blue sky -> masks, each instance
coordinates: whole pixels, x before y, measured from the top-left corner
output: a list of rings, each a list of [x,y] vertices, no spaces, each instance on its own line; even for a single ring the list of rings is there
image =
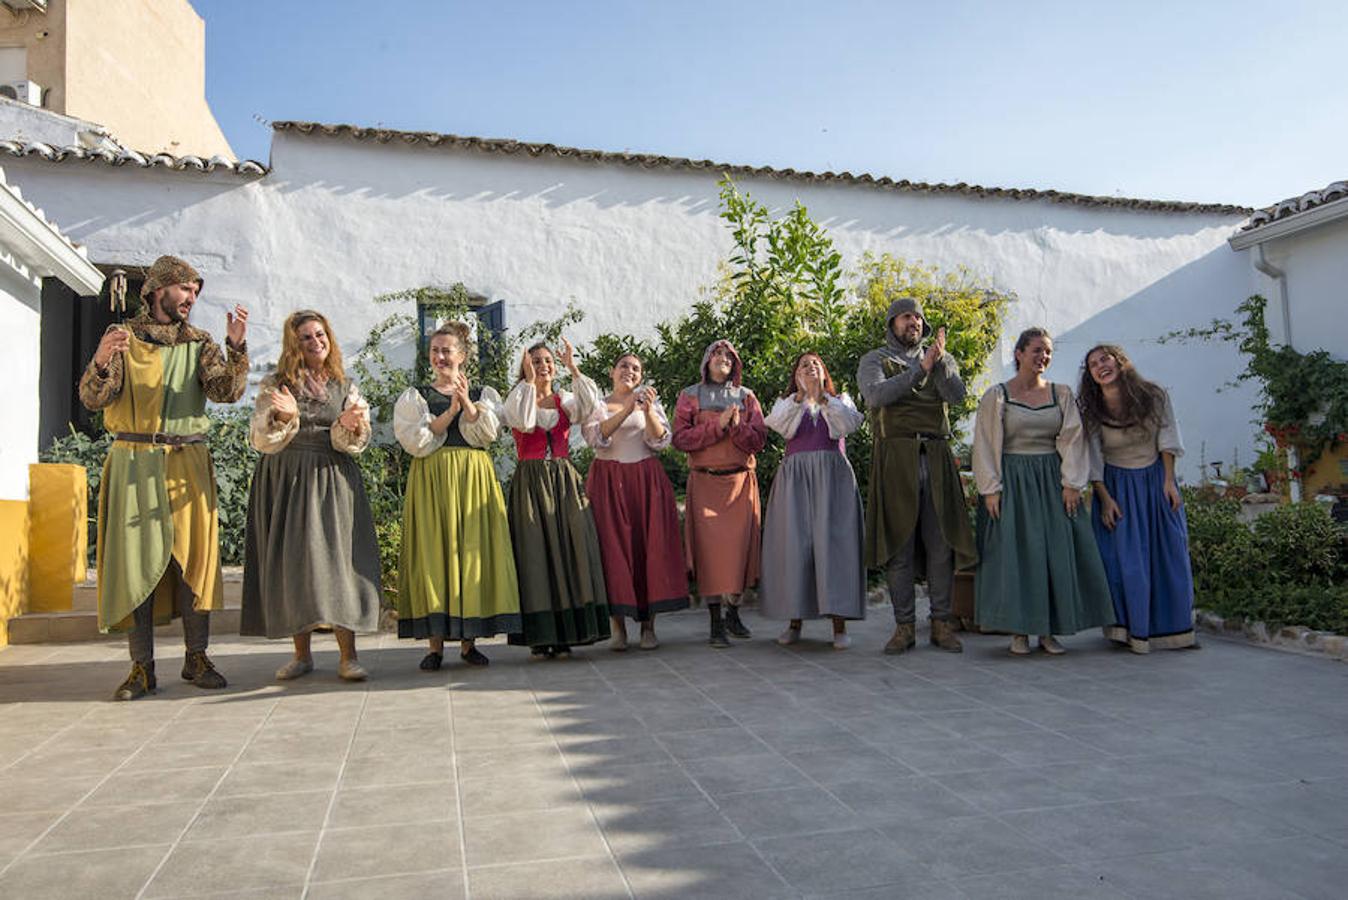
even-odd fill
[[[1340,3],[1318,0],[1255,3],[1245,0],[946,2],[623,0],[191,0],[207,24],[207,98],[237,154],[266,161],[271,134],[263,121],[295,119],[434,131],[713,159],[721,162],[875,174],[908,179],[1262,205],[1348,177],[1348,79],[1342,65],[1348,23]]]

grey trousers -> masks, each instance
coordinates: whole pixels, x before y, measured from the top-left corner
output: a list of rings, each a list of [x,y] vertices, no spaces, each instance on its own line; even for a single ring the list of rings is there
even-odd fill
[[[913,623],[915,619],[915,569],[914,560],[919,535],[925,552],[925,566],[932,619],[944,620],[951,618],[951,598],[954,569],[954,552],[942,535],[931,495],[929,468],[926,453],[920,453],[918,457],[919,465],[919,514],[914,532],[904,546],[887,564],[888,585],[896,623],[902,624]]]
[[[172,570],[163,577],[175,579],[178,587],[176,601],[182,621],[185,647],[188,653],[206,650],[209,642],[209,613],[195,611],[191,592],[184,587]],[[154,660],[154,635],[153,594],[133,611],[133,626],[127,635],[131,660],[146,666]]]

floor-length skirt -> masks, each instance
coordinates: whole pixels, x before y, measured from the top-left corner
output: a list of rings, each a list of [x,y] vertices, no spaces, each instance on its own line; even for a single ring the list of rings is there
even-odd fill
[[[1164,494],[1165,465],[1161,459],[1141,470],[1105,465],[1104,483],[1123,514],[1112,530],[1103,527],[1098,503],[1093,510],[1092,522],[1112,594],[1116,624],[1105,627],[1105,636],[1143,653],[1151,649],[1177,649],[1196,645],[1193,627],[1193,585],[1184,508],[1173,510]]]
[[[1063,506],[1059,455],[1055,453],[1002,455],[1002,481],[1000,519],[992,520],[981,503],[978,509],[978,565],[975,578],[975,620],[984,630],[1033,635],[1072,634],[1084,629],[1113,623],[1114,618],[1107,579],[1085,508],[1070,517]]]
[[[321,444],[299,437],[279,453],[259,457],[250,487],[245,540],[245,561],[240,634],[274,638],[287,637],[326,623],[359,632],[377,631],[381,597],[380,559],[372,515],[358,466],[350,455],[333,450],[324,431]]]
[[[765,617],[777,619],[813,619],[828,615],[861,620],[865,614],[865,571],[862,558],[863,514],[854,473],[845,455],[831,450],[799,452],[787,455],[772,482],[763,528],[763,569],[759,592],[761,612]]]
[[[504,498],[488,452],[466,447],[446,447],[411,462],[404,509],[398,604],[400,638],[424,639],[434,637],[461,640],[517,632],[521,629],[519,593]]]
[[[726,474],[715,474],[693,470],[688,475],[685,520],[685,542],[686,562],[696,581],[698,594],[707,597],[740,593],[758,583],[761,563],[761,511],[756,473],[750,470]]]
[[[689,607],[689,590],[673,488],[658,458],[650,457],[633,464],[597,459],[592,462],[586,480],[586,493],[590,501],[601,549],[609,613],[643,622],[657,614]]]
[[[534,647],[556,645],[585,645],[610,636],[611,631],[600,547],[592,512],[579,475],[569,459],[520,460],[511,481],[509,495],[509,522],[519,578],[522,620],[521,633],[511,635],[509,642]]]

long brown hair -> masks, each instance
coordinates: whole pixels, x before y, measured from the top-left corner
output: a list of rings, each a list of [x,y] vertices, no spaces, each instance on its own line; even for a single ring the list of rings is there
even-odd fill
[[[1103,424],[1133,426],[1149,421],[1159,422],[1164,402],[1164,392],[1158,385],[1141,377],[1121,346],[1110,344],[1099,344],[1090,349],[1083,359],[1077,401],[1084,423],[1093,431]],[[1117,382],[1121,390],[1123,415],[1117,418],[1111,415],[1105,403],[1103,391],[1090,372],[1089,360],[1096,352],[1103,352],[1113,357],[1118,369]]]
[[[300,310],[288,315],[282,330],[282,350],[276,366],[277,382],[293,389],[299,388],[301,380],[301,372],[304,367],[303,356],[297,329],[308,322],[317,321],[322,327],[327,339],[329,351],[322,367],[330,379],[340,384],[345,382],[343,359],[340,349],[327,318],[315,310]]]
[[[819,353],[812,351],[804,351],[797,356],[791,366],[787,388],[780,396],[785,397],[792,396],[800,389],[796,383],[796,373],[802,361],[807,357],[814,357],[819,360],[823,375],[823,389],[826,395],[837,396],[838,392],[832,380],[826,365]]]

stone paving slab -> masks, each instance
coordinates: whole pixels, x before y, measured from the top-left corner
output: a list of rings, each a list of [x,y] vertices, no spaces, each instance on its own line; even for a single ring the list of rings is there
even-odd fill
[[[1011,658],[1001,637],[966,636],[967,653],[949,656],[925,645],[899,658],[879,653],[891,626],[883,608],[866,620],[852,625],[853,649],[833,652],[822,624],[807,625],[805,642],[785,649],[771,641],[781,626],[748,614],[756,639],[719,651],[705,646],[705,618],[696,610],[661,618],[659,651],[579,649],[570,660],[542,661],[499,641],[483,642],[492,666],[470,670],[454,657],[439,674],[418,671],[423,647],[380,634],[359,640],[371,681],[354,686],[336,680],[332,639],[318,637],[317,672],[297,682],[276,683],[271,674],[288,656],[287,643],[220,636],[211,652],[232,686],[205,693],[177,679],[180,646],[160,637],[160,693],[129,705],[106,700],[128,669],[120,642],[12,647],[0,650],[0,897],[466,898],[514,897],[1296,898],[1340,897],[1348,876],[1348,665],[1207,637],[1203,650],[1134,656],[1089,633],[1066,639],[1066,657]]]

